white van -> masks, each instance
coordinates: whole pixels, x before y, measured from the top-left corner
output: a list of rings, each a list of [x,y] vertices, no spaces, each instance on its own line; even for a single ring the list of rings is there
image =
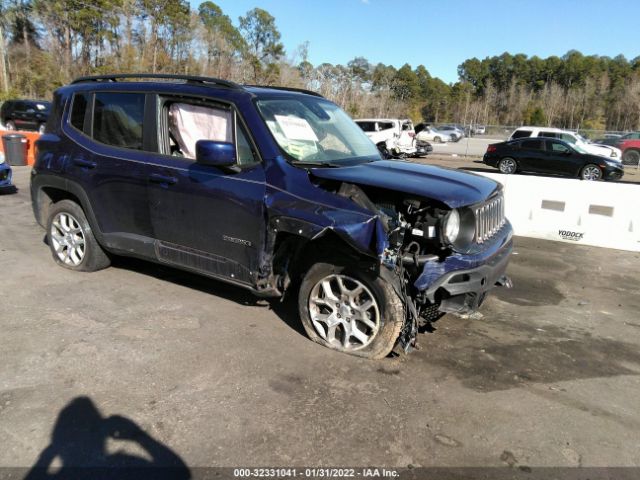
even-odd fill
[[[615,147],[607,145],[591,143],[580,135],[569,130],[547,127],[534,127],[524,126],[516,129],[511,135],[508,140],[512,140],[520,138],[531,137],[538,137],[557,138],[578,146],[589,153],[609,158],[617,161],[621,161],[621,150]]]

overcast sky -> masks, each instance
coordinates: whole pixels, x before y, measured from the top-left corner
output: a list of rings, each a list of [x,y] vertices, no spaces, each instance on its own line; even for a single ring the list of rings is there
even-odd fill
[[[640,54],[638,35],[640,20],[640,0],[438,0],[214,0],[238,26],[238,17],[254,7],[263,8],[274,16],[287,52],[291,53],[305,41],[309,41],[309,60],[315,65],[325,62],[345,64],[356,56],[363,56],[374,64],[380,62],[398,67],[407,62],[414,67],[422,63],[431,74],[449,82],[457,81],[457,66],[467,58],[497,55],[506,52],[541,56],[562,55],[572,48],[587,54],[614,56],[621,53],[631,60]],[[201,0],[190,0],[195,9]]]

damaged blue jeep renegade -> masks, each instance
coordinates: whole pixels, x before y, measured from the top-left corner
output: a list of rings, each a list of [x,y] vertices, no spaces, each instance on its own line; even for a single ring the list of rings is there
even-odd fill
[[[511,283],[504,273],[512,247],[512,229],[505,217],[501,186],[490,179],[463,172],[400,161],[382,160],[375,146],[341,108],[313,92],[284,88],[245,86],[218,79],[171,75],[117,75],[80,78],[56,91],[46,132],[37,143],[37,159],[30,178],[34,217],[45,228],[53,259],[63,267],[80,271],[93,271],[108,267],[112,255],[133,256],[176,267],[241,286],[262,297],[281,297],[287,292],[298,295],[299,316],[309,338],[329,348],[369,358],[383,358],[395,347],[410,350],[419,328],[447,312],[470,313],[479,307],[492,287]]]

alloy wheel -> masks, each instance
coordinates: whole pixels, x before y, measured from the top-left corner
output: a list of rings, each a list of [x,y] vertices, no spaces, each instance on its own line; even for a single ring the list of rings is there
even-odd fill
[[[51,225],[50,238],[56,254],[62,263],[72,266],[77,266],[81,264],[84,258],[86,250],[86,246],[84,233],[77,219],[68,213],[62,212],[56,215]]]
[[[585,167],[582,173],[582,178],[585,180],[598,180],[601,178],[602,174],[601,170],[598,167],[594,166],[588,166],[586,167]]]
[[[500,161],[499,169],[502,173],[507,174],[511,174],[515,172],[516,168],[516,164],[514,160],[510,158],[507,158]]]
[[[348,276],[340,274],[332,274],[319,281],[311,290],[308,305],[311,320],[318,334],[330,345],[343,350],[357,350],[369,345],[379,331],[380,325],[380,310],[377,302],[371,291],[360,281]]]

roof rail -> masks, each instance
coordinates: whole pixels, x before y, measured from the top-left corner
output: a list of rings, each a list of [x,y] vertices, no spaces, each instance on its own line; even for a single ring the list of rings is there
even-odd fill
[[[279,86],[269,86],[261,85],[245,84],[244,87],[250,87],[270,89],[280,90],[285,91],[289,91],[302,93],[319,97],[324,98],[324,96],[317,92],[305,89],[289,87]]]
[[[242,89],[243,87],[231,81],[208,77],[173,74],[161,74],[127,73],[125,74],[120,74],[100,75],[79,77],[73,80],[71,84],[85,83],[90,82],[116,82],[120,79],[133,79],[137,78],[142,79],[181,80],[193,83],[210,84],[232,89]]]

